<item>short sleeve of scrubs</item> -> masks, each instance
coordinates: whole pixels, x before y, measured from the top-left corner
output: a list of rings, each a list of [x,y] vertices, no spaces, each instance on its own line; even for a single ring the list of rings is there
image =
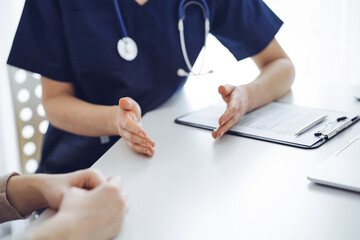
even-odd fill
[[[237,60],[241,60],[245,58],[253,56],[260,52],[273,40],[283,23],[262,0],[210,0],[211,5],[210,12],[211,17],[210,21],[211,27],[211,33],[226,47],[230,50]]]
[[[60,10],[56,1],[52,0],[45,1],[39,0],[26,0],[22,15],[9,57],[8,64],[33,72],[40,73],[45,76],[52,79],[65,82],[69,82],[73,78],[67,51],[67,48],[63,31]]]

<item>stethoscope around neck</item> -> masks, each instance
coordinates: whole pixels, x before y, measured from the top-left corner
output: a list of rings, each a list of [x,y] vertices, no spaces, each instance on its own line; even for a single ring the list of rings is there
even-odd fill
[[[202,2],[195,1],[191,1],[181,0],[179,7],[179,17],[178,26],[180,42],[182,54],[187,67],[189,71],[186,71],[180,67],[177,71],[177,75],[181,77],[193,76],[197,76],[206,74],[214,72],[212,70],[204,73],[202,73],[203,66],[205,61],[206,51],[206,47],[207,37],[210,31],[210,14],[208,5],[205,0],[199,0]],[[191,5],[196,5],[200,7],[203,13],[205,23],[204,24],[205,29],[204,42],[204,54],[201,66],[200,71],[196,73],[193,71],[193,67],[189,59],[186,48],[184,32],[184,26],[185,14],[186,8]],[[138,50],[136,42],[128,36],[121,13],[119,5],[117,0],[113,0],[114,5],[121,29],[123,36],[118,42],[117,47],[119,54],[123,59],[127,61],[131,61],[135,59],[138,54]]]

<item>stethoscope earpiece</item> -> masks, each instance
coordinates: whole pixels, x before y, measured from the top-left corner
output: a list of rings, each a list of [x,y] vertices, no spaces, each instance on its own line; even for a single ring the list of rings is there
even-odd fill
[[[188,72],[181,68],[180,67],[177,71],[177,75],[180,77],[198,76],[200,76],[213,73],[213,70],[207,71],[209,72],[201,73],[195,73],[191,71],[192,72]]]
[[[189,73],[184,70],[185,69],[179,68],[177,71],[177,75],[180,77],[188,77],[189,75]]]

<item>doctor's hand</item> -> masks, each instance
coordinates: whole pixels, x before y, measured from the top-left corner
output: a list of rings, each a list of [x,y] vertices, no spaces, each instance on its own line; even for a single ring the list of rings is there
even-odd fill
[[[223,99],[227,104],[227,109],[219,119],[219,127],[212,132],[213,138],[218,138],[222,137],[224,133],[225,133],[233,127],[249,109],[249,94],[244,86],[221,85],[218,90],[221,95]]]
[[[145,131],[142,127],[141,122],[141,109],[136,101],[128,97],[119,99],[119,106],[116,118],[116,125],[119,135],[123,137],[132,150],[146,155],[151,158],[154,154],[155,142],[148,137],[147,136]]]

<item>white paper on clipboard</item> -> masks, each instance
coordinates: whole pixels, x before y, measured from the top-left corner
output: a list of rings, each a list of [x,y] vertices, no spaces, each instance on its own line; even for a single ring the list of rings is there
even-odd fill
[[[327,110],[301,107],[286,103],[277,102],[273,102],[246,114],[231,130],[230,133],[237,135],[250,137],[291,145],[295,145],[306,148],[311,148],[322,139],[313,134],[319,131],[328,131],[339,126],[344,123],[335,121],[341,117],[346,117],[352,121],[350,125],[360,119],[358,114]],[[218,119],[224,112],[226,108],[225,103],[218,103],[180,117],[176,119],[176,123],[197,127],[209,129],[214,129],[218,127]],[[295,135],[296,132],[309,122],[324,115],[327,115],[326,119],[322,122],[300,135]]]

